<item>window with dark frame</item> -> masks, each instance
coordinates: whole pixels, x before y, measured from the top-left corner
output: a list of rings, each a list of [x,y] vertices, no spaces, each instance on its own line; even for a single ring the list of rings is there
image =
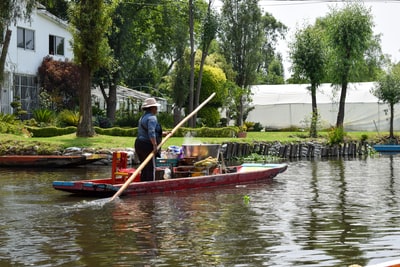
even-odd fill
[[[39,95],[37,83],[37,77],[33,75],[18,74],[14,74],[13,91],[14,89],[14,102],[17,98],[21,104],[21,108],[28,113],[22,116],[23,119],[31,119],[33,110],[38,109],[39,105],[38,100],[39,102]]]
[[[19,27],[17,29],[17,47],[22,48],[28,50],[35,50],[35,44],[34,31],[32,30],[27,29]]]
[[[57,55],[64,56],[64,38],[58,36],[50,35],[49,36],[49,54],[52,55]]]

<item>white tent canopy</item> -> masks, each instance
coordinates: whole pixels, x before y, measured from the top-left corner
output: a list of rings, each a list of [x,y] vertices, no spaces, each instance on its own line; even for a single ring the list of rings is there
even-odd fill
[[[255,109],[250,112],[246,121],[259,122],[263,126],[267,128],[277,129],[293,127],[298,127],[300,128],[309,127],[312,109],[311,104],[311,94],[308,88],[309,84],[286,84],[282,85],[256,85],[251,88],[253,94],[252,98]],[[364,83],[353,83],[348,85],[346,100],[344,123],[344,127],[346,131],[388,131],[390,115],[389,106],[379,101],[370,91],[375,87],[375,83],[371,82]],[[340,88],[335,88],[330,84],[321,84],[317,90],[317,105],[320,116],[320,121],[323,127],[335,126],[338,112],[340,93]],[[396,105],[395,109],[394,130],[399,129],[400,121],[400,105]]]

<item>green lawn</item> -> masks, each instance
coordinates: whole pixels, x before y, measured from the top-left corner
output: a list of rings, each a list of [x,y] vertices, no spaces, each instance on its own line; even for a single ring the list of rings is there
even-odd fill
[[[29,144],[46,143],[52,146],[58,146],[63,148],[70,147],[82,147],[99,149],[116,148],[122,148],[133,147],[135,138],[133,137],[120,137],[101,135],[89,138],[81,138],[77,137],[73,134],[61,136],[41,138],[30,138],[6,134],[0,134],[0,142],[3,144],[17,141]],[[315,139],[306,138],[308,133],[296,132],[247,132],[247,138],[194,138],[172,137],[167,140],[163,147],[166,148],[171,145],[181,146],[182,144],[205,143],[221,143],[230,141],[235,142],[243,142],[264,141],[268,142],[273,141],[288,142],[311,141]],[[375,140],[381,136],[387,136],[389,133],[380,133],[379,135],[375,132],[348,132],[346,138],[353,140],[360,140],[362,135],[367,135],[369,140]],[[320,137],[314,141],[326,142],[328,136],[327,132],[319,132]]]

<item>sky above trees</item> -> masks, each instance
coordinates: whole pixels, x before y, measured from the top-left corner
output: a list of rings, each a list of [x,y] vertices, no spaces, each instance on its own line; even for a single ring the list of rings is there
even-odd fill
[[[343,6],[343,1],[317,1],[311,0],[307,1],[275,0],[260,0],[259,5],[265,12],[269,12],[278,20],[287,26],[289,30],[286,36],[286,41],[281,41],[278,46],[278,51],[282,53],[283,57],[283,62],[285,69],[285,78],[289,78],[289,68],[291,64],[289,60],[287,41],[291,41],[297,28],[303,27],[304,23],[313,24],[317,17],[325,17],[330,10],[330,7],[339,7]],[[374,34],[382,33],[381,40],[382,53],[391,55],[392,61],[396,62],[400,61],[400,43],[398,40],[398,27],[396,26],[400,24],[400,1],[363,1],[367,7],[371,7],[371,11],[374,18],[375,27],[374,28]],[[223,6],[219,0],[213,5],[217,8]]]

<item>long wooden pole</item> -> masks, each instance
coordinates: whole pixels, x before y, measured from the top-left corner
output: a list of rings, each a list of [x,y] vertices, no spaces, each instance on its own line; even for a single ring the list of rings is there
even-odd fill
[[[205,105],[215,96],[215,92],[212,94],[202,103],[179,123],[174,127],[171,131],[161,142],[158,146],[159,150],[165,142],[188,120],[194,115]],[[134,179],[154,156],[154,152],[151,152],[147,157],[139,166],[135,171],[127,180],[124,184],[114,195],[111,199],[110,201],[112,201],[120,195],[129,185]]]

